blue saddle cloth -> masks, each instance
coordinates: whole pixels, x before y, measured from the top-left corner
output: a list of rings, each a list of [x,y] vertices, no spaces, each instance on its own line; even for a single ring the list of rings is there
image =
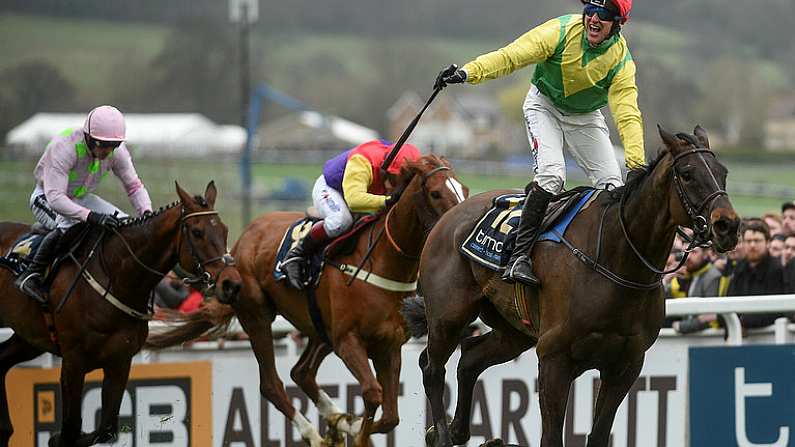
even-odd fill
[[[524,201],[525,194],[504,194],[494,198],[492,206],[480,220],[459,248],[461,252],[474,261],[492,270],[499,271],[505,268],[512,252]],[[577,200],[574,204],[552,222],[539,237],[538,241],[546,241],[561,242],[560,236],[564,233],[575,217],[595,195],[596,190],[589,189],[580,195],[575,196],[572,200]]]

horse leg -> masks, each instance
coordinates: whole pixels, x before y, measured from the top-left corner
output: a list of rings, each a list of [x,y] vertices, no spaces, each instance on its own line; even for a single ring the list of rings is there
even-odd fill
[[[467,338],[461,342],[461,356],[457,370],[458,394],[455,416],[450,426],[451,439],[454,445],[465,444],[470,438],[470,429],[472,394],[474,386],[480,374],[488,368],[511,360],[532,347],[533,341],[522,333],[506,326],[500,329],[494,329],[483,335]]]
[[[401,353],[400,345],[397,347],[375,356],[374,361],[378,382],[383,386],[382,417],[373,423],[372,433],[389,433],[399,424],[398,403],[398,396],[400,387]]]
[[[10,419],[8,402],[5,381],[7,372],[14,366],[19,363],[38,357],[42,352],[33,347],[15,333],[11,338],[0,344],[0,447],[7,447],[11,436],[13,432],[13,427]]]
[[[82,424],[81,405],[82,392],[84,385],[85,375],[85,371],[81,363],[71,358],[71,356],[64,356],[62,364],[60,382],[61,386],[62,418],[61,431],[52,436],[48,443],[49,447],[74,447],[79,436]]]
[[[273,316],[269,314],[268,308],[260,292],[255,300],[251,298],[251,290],[259,290],[257,283],[253,279],[244,277],[243,292],[238,300],[233,306],[239,321],[249,337],[251,345],[259,366],[260,380],[260,393],[271,403],[288,419],[306,442],[312,447],[323,447],[323,439],[313,425],[299,412],[293,407],[276,370],[271,323]]]
[[[320,415],[333,430],[337,430],[354,435],[360,426],[361,422],[356,425],[356,431],[353,430],[349,415],[345,414],[319,386],[316,381],[317,370],[324,359],[333,351],[331,347],[324,343],[310,338],[307,346],[296,364],[291,370],[291,378],[313,402],[318,409]]]
[[[542,422],[542,428],[541,447],[563,447],[563,427],[567,402],[573,375],[573,367],[571,361],[565,353],[560,352],[539,358],[539,399]]]
[[[337,354],[343,361],[362,387],[362,394],[365,410],[360,431],[355,435],[353,447],[368,447],[370,434],[372,430],[374,416],[377,409],[383,402],[383,390],[370,367],[367,351],[362,341],[352,333],[342,336],[335,350]]]
[[[643,355],[618,369],[613,368],[600,371],[601,380],[595,410],[593,427],[587,441],[587,447],[607,447],[609,443],[609,437],[616,413],[618,408],[637,379],[643,366],[644,359]]]
[[[132,357],[120,356],[107,364],[103,369],[104,377],[102,387],[102,402],[100,423],[94,432],[81,436],[77,443],[78,446],[89,446],[100,443],[116,443],[119,427],[118,414],[128,380]]]

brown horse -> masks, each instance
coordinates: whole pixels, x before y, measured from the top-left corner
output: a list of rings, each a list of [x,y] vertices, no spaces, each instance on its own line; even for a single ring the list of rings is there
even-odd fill
[[[5,383],[6,373],[15,365],[48,352],[62,356],[61,381],[61,432],[50,439],[50,447],[85,446],[115,441],[118,430],[118,413],[128,378],[132,358],[142,347],[148,332],[148,303],[152,289],[178,262],[209,287],[216,283],[219,300],[232,301],[241,287],[241,278],[227,252],[227,228],[213,209],[217,190],[211,181],[202,197],[192,197],[176,185],[180,200],[150,215],[128,220],[115,232],[91,227],[82,244],[73,251],[76,262],[66,260],[56,272],[50,288],[49,301],[54,327],[52,335],[45,321],[45,314],[39,304],[16,289],[13,274],[8,270],[0,268],[0,313],[3,321],[14,330],[14,335],[0,346],[0,446],[7,446],[13,431],[10,419]],[[101,420],[96,431],[81,435],[81,400],[85,374],[97,368],[103,368]],[[28,225],[0,222],[0,249],[5,254],[17,238],[30,229]],[[80,262],[95,281],[93,286],[86,277],[80,278]],[[74,280],[74,288],[66,301],[59,306]]]
[[[291,404],[275,368],[271,322],[280,313],[311,340],[290,376],[314,402],[322,416],[336,428],[355,436],[355,447],[367,446],[370,433],[389,433],[398,423],[397,404],[402,345],[410,338],[399,310],[402,300],[413,293],[419,264],[419,256],[429,229],[448,210],[464,200],[469,191],[456,180],[447,161],[429,154],[403,167],[401,184],[407,184],[399,201],[376,221],[358,241],[353,253],[333,260],[352,266],[358,265],[371,253],[363,269],[394,283],[388,289],[360,280],[350,281],[350,275],[326,263],[316,293],[323,326],[331,346],[323,342],[324,336],[312,322],[306,292],[290,288],[285,281],[276,281],[272,273],[281,239],[288,227],[303,216],[299,213],[279,212],[262,215],[250,224],[233,249],[243,281],[240,298],[232,307],[249,337],[260,368],[260,391],[293,425],[309,445],[316,447],[325,444],[318,432]],[[318,386],[314,378],[320,363],[332,350],[339,356],[361,385],[365,408],[364,418],[353,421],[342,417],[342,412]],[[212,328],[212,321],[195,318],[182,327],[160,336],[151,336],[148,345],[163,348],[195,337]],[[383,411],[381,419],[374,422],[373,417],[379,405]],[[221,319],[221,323],[232,317],[231,310]],[[372,359],[376,375],[371,370],[368,358]]]
[[[470,436],[472,389],[479,375],[490,366],[506,362],[535,345],[539,361],[539,400],[542,418],[541,447],[562,447],[564,418],[571,381],[588,369],[598,369],[601,379],[588,447],[606,446],[617,409],[641,371],[646,350],[655,342],[664,318],[664,300],[658,266],[664,266],[678,225],[694,227],[702,242],[709,240],[721,253],[736,246],[739,220],[724,190],[727,171],[712,154],[705,130],[696,126],[695,136],[659,131],[665,146],[651,165],[634,173],[627,185],[601,194],[573,222],[564,235],[574,247],[548,242],[537,243],[533,253],[535,271],[543,286],[539,289],[524,288],[533,309],[530,320],[538,323],[530,328],[521,323],[514,300],[514,286],[501,282],[499,274],[480,266],[459,253],[458,248],[500,191],[475,196],[444,215],[429,235],[420,263],[422,297],[405,301],[405,313],[413,335],[428,334],[427,348],[420,356],[424,385],[432,409],[434,425],[425,437],[428,445],[444,447],[466,443]],[[459,342],[460,330],[478,316],[494,330],[462,341],[458,375],[458,400],[454,418],[448,427],[443,402],[445,363]]]

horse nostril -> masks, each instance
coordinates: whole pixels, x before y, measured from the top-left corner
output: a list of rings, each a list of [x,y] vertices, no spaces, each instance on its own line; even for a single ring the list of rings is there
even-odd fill
[[[236,299],[237,295],[241,289],[241,285],[239,282],[226,279],[222,283],[222,288],[224,301],[228,303]]]
[[[720,235],[724,235],[728,233],[729,229],[729,224],[726,218],[721,218],[713,224],[713,228],[715,232],[716,233]]]

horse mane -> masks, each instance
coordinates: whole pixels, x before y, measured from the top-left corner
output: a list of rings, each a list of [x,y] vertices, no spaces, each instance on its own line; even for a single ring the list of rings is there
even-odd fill
[[[423,171],[430,164],[431,169],[446,165],[444,159],[434,154],[426,154],[415,160],[407,160],[401,168],[398,184],[404,186],[408,186],[417,171]]]
[[[647,165],[632,169],[628,172],[634,172],[638,174],[628,175],[628,182],[624,185],[610,191],[608,204],[618,203],[626,190],[630,195],[633,191],[637,190],[640,184],[650,175],[661,160],[669,151],[667,149],[658,151],[657,158]],[[676,137],[695,147],[701,147],[701,144],[695,136],[687,133],[677,133]]]
[[[124,228],[142,225],[142,224],[147,223],[154,218],[175,207],[181,204],[181,201],[178,200],[171,203],[161,207],[157,210],[150,213],[146,213],[140,216],[132,218],[125,219],[118,228]]]

